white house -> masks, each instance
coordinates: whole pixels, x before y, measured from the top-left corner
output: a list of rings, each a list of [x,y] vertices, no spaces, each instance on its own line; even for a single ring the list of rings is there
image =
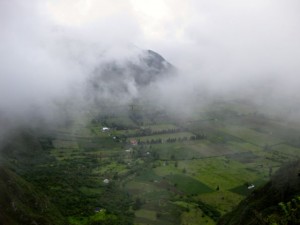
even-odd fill
[[[109,179],[105,179],[104,178],[103,183],[108,184],[109,183]]]
[[[103,127],[102,130],[102,132],[106,132],[110,130],[108,127]]]
[[[255,186],[256,185],[252,184],[249,186],[248,187],[249,190],[254,188]]]

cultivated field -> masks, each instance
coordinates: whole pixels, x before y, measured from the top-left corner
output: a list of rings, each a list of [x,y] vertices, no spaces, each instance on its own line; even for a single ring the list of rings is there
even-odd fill
[[[75,176],[78,181],[74,190],[84,198],[88,197],[91,210],[98,207],[102,209],[101,219],[90,213],[73,212],[69,214],[71,224],[86,224],[89,219],[102,220],[111,216],[107,211],[117,213],[119,209],[111,204],[119,204],[120,199],[127,199],[127,213],[134,215],[135,224],[149,224],[154,225],[165,224],[204,224],[213,225],[225,213],[233,209],[242,199],[267,181],[277,168],[284,163],[300,157],[300,142],[294,132],[300,129],[295,124],[292,130],[287,130],[285,122],[270,119],[265,116],[252,111],[250,106],[233,103],[223,103],[212,109],[208,108],[188,119],[180,120],[167,116],[163,113],[151,113],[140,110],[130,109],[126,115],[118,114],[110,116],[100,114],[89,124],[77,128],[74,134],[74,126],[60,131],[62,135],[53,137],[50,154],[55,160],[55,165],[66,168],[66,176]],[[63,186],[50,184],[49,188],[62,190]],[[109,127],[108,131],[103,131],[102,127]],[[121,198],[119,192],[125,193]]]

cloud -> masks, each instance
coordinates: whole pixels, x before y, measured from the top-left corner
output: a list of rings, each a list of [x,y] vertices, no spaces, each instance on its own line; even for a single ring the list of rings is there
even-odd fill
[[[0,23],[1,27],[0,48],[0,112],[21,116],[27,115],[37,108],[50,118],[56,110],[53,106],[67,102],[73,106],[87,103],[86,95],[81,93],[85,91],[87,79],[100,65],[113,61],[123,62],[129,59],[134,60],[138,51],[133,50],[138,46],[142,49],[151,49],[157,51],[178,68],[181,76],[169,82],[155,85],[162,100],[174,95],[187,105],[194,96],[198,96],[201,90],[207,90],[212,94],[248,95],[254,100],[263,98],[270,99],[281,99],[280,104],[298,96],[299,77],[300,37],[299,27],[300,19],[297,11],[300,3],[292,0],[284,1],[275,0],[241,2],[234,0],[194,1],[164,0],[151,2],[139,0],[116,1],[112,2],[91,0],[63,1],[45,1],[33,0],[27,1],[14,0],[0,2]],[[135,84],[129,79],[128,84],[133,96],[137,95]]]
[[[85,95],[84,93],[88,77],[101,62],[112,60],[119,60],[129,57],[135,53],[129,51],[127,47],[129,38],[136,32],[134,23],[125,15],[119,15],[96,22],[89,23],[82,27],[66,27],[54,21],[47,7],[43,2],[36,0],[25,2],[17,0],[7,2],[2,0],[0,7],[2,12],[1,17],[0,58],[1,62],[0,71],[0,111],[5,114],[25,118],[38,108],[41,112],[51,117],[56,110],[57,102],[73,101],[77,101],[83,104]]]
[[[230,91],[234,90],[243,92],[248,86],[264,86],[266,82],[273,82],[272,92],[273,96],[284,95],[286,91],[291,93],[285,97],[299,95],[296,87],[299,83],[298,75],[300,71],[298,61],[300,54],[299,27],[300,19],[295,9],[300,5],[295,1],[257,1],[245,2],[229,0],[227,1],[189,1],[188,12],[180,24],[181,35],[176,35],[175,31],[164,40],[153,40],[149,42],[172,62],[184,71],[184,76],[194,80],[196,85],[206,84],[211,90],[216,92],[225,90]]]

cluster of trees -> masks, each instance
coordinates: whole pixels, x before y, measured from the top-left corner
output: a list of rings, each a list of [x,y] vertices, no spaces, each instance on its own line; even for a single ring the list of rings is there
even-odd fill
[[[80,217],[91,218],[95,213],[95,208],[100,207],[106,209],[106,214],[101,220],[101,224],[132,224],[134,215],[130,210],[130,206],[135,202],[125,192],[120,189],[119,185],[112,182],[107,187],[103,185],[102,180],[98,180],[92,172],[97,166],[106,162],[97,160],[93,155],[81,153],[79,158],[66,158],[61,161],[57,161],[51,154],[50,150],[55,147],[52,145],[53,138],[47,137],[38,137],[37,134],[26,132],[18,135],[15,139],[17,141],[11,142],[3,147],[2,158],[6,158],[11,161],[13,160],[17,163],[12,164],[14,170],[37,190],[48,197],[49,200],[61,214],[64,218],[71,217]],[[98,218],[85,225],[98,224]],[[28,208],[35,204],[34,202],[28,202]],[[89,190],[84,192],[82,188]]]
[[[136,132],[137,133],[131,134],[127,134],[127,137],[137,137],[148,136],[155,135],[166,134],[182,132],[184,130],[180,128],[167,129],[155,131],[151,130],[153,129],[147,128],[145,129],[141,129]]]
[[[200,134],[202,135],[198,135],[189,137],[187,137],[169,138],[165,140],[164,140],[160,138],[154,139],[143,141],[142,141],[138,139],[137,141],[139,145],[143,145],[148,144],[146,145],[153,144],[161,144],[165,142],[168,143],[183,142],[188,141],[192,141],[204,139],[206,138],[206,135],[204,134]]]
[[[211,218],[215,221],[218,221],[220,219],[221,215],[221,213],[212,206],[205,203],[199,200],[197,203],[198,207],[203,211],[203,213]]]
[[[104,123],[101,125],[113,128],[117,130],[124,130],[137,129],[138,127],[133,125],[127,124],[115,123],[113,122],[109,124],[108,123]]]
[[[163,143],[163,140],[160,138],[156,139],[152,139],[149,141],[150,140],[142,141],[138,140],[138,144],[141,145],[143,145],[148,144],[146,145],[151,144],[159,144]]]

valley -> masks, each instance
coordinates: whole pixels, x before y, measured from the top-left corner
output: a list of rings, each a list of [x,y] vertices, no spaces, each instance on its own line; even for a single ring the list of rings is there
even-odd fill
[[[171,116],[162,110],[147,107],[140,104],[133,107],[126,106],[111,110],[111,114],[93,111],[89,113],[88,123],[76,119],[58,128],[44,131],[38,134],[22,134],[18,143],[8,143],[4,154],[8,159],[8,166],[47,196],[64,218],[66,223],[73,225],[106,224],[190,224],[216,224],[221,216],[233,210],[243,199],[257,188],[266,183],[279,167],[300,157],[300,142],[295,131],[300,129],[296,124],[287,124],[284,120],[271,118],[255,111],[253,106],[247,103],[225,101],[216,103],[217,107],[208,106],[186,118]],[[27,145],[28,150],[19,151]],[[10,148],[18,149],[10,152]]]

